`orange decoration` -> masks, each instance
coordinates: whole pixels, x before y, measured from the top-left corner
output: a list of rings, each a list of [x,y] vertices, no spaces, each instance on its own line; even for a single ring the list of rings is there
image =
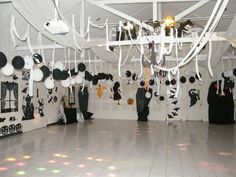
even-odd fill
[[[99,83],[97,89],[96,87],[97,93],[97,95],[100,99],[103,95],[105,90],[106,90],[106,86],[104,86],[100,84]]]
[[[146,76],[145,81],[145,88],[147,91],[149,87],[150,73],[150,69],[149,65],[146,65],[146,70],[145,75],[146,73],[145,78]]]
[[[127,101],[128,105],[133,105],[134,101],[132,98],[129,98]]]

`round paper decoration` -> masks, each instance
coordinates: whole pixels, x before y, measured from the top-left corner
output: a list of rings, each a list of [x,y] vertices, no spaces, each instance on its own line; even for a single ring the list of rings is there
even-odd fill
[[[77,72],[75,72],[75,68],[74,68],[70,70],[71,76],[75,76],[79,73]]]
[[[47,79],[45,78],[49,77],[50,73],[51,73],[49,68],[45,65],[43,65],[40,69],[42,70],[43,74],[43,79]]]
[[[24,69],[28,70],[32,68],[34,66],[34,62],[32,58],[33,57],[31,57],[28,55],[27,54],[24,58],[25,66],[24,64]]]
[[[86,69],[86,67],[84,63],[79,63],[78,65],[78,69],[80,72],[84,72]]]
[[[151,93],[147,91],[145,94],[145,97],[149,99],[150,97],[151,99]]]
[[[7,58],[3,52],[0,52],[0,68],[4,67],[7,63]]]
[[[76,83],[76,81],[74,77],[70,79],[70,83],[71,85],[75,85]]]
[[[81,76],[79,77],[85,78],[85,72],[81,72],[81,71],[77,74]]]
[[[160,101],[164,101],[164,96],[160,96],[159,99]]]
[[[156,83],[155,82],[152,78],[149,82],[149,85],[152,86]]]
[[[53,89],[55,87],[55,83],[53,78],[52,77],[48,77],[44,82],[45,87],[48,89]]]
[[[57,68],[53,70],[53,78],[56,80],[61,80],[61,70]]]
[[[14,72],[14,68],[11,64],[7,63],[2,69],[2,73],[6,76],[11,76]]]
[[[93,79],[92,73],[91,75],[90,72],[86,71],[85,71],[85,80],[90,81],[94,80]],[[109,79],[109,75],[108,77],[107,81]]]
[[[66,88],[70,86],[70,79],[68,78],[65,80],[61,80],[61,85]]]
[[[166,86],[169,86],[170,85],[170,81],[168,80],[166,80],[165,83]]]
[[[83,82],[83,78],[79,75],[78,74],[75,78],[75,80],[77,84],[81,84]]]
[[[36,53],[32,55],[33,60],[35,64],[40,64],[41,63],[43,59],[41,55],[37,53]]]
[[[145,84],[145,82],[144,81],[140,81],[140,85],[142,88]]]
[[[134,101],[132,98],[128,98],[127,103],[129,105],[133,105]]]
[[[186,77],[182,76],[180,79],[180,81],[182,84],[186,83]]]
[[[98,83],[98,76],[96,75],[94,75],[92,83],[93,85],[97,85]]]
[[[195,77],[191,76],[189,79],[189,81],[190,83],[194,83],[195,81]]]
[[[12,64],[15,69],[22,69],[24,67],[25,63],[24,59],[20,56],[15,56],[12,61]]]
[[[38,68],[37,68],[33,70],[33,80],[37,82],[43,81],[42,80],[44,75],[43,74],[42,70]]]
[[[131,73],[128,69],[125,74],[127,78],[131,77],[132,74]]]
[[[171,80],[171,85],[175,85],[176,84],[176,80],[174,79]]]
[[[58,70],[63,71],[64,67],[63,63],[60,61],[56,61],[54,65],[55,70],[56,69],[60,69]]]

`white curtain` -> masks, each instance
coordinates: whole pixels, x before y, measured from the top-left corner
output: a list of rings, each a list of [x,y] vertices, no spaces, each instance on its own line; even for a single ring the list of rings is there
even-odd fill
[[[60,12],[59,12],[62,19],[69,27],[70,29],[69,33],[68,33],[64,35],[53,35],[46,31],[44,27],[44,23],[54,18],[55,7],[52,0],[12,0],[12,2],[14,6],[17,10],[34,28],[39,31],[45,36],[51,40],[54,41],[63,46],[70,47],[75,49],[77,48],[74,41],[73,36],[73,30],[70,24],[61,14]],[[80,48],[83,48],[88,45],[85,39],[77,37],[77,43],[79,44]]]

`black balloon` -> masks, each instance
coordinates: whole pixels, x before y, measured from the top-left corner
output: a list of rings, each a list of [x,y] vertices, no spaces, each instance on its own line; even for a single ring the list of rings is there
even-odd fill
[[[47,78],[50,74],[51,73],[49,68],[45,65],[43,65],[40,69],[42,70],[43,74],[43,80]]]
[[[189,79],[189,81],[190,83],[194,83],[195,81],[195,77],[191,76]]]
[[[69,76],[68,70],[63,70],[61,73],[61,80],[66,80]]]
[[[152,86],[156,83],[155,82],[152,78],[149,82],[150,86]]]
[[[145,84],[145,82],[144,81],[140,81],[140,86],[142,86],[142,88]]]
[[[79,63],[78,65],[78,69],[80,72],[84,72],[86,69],[86,67],[84,63]]]
[[[166,80],[165,83],[166,86],[169,86],[170,85],[170,81],[168,80]]]
[[[41,63],[43,59],[41,55],[37,53],[35,53],[35,55],[34,53],[32,57],[35,64],[40,64]]]
[[[7,59],[4,53],[2,52],[0,52],[0,68],[4,67],[7,63]]]
[[[128,76],[128,78],[131,77],[132,74],[131,73],[128,69],[125,74],[127,78]]]
[[[176,80],[174,79],[171,80],[171,85],[175,85],[176,84]]]
[[[53,70],[53,78],[56,80],[61,80],[61,73],[62,71],[56,68],[56,69]]]
[[[138,79],[136,74],[135,72],[132,76],[132,80],[135,81]]]
[[[93,85],[97,85],[98,83],[98,76],[96,75],[94,75],[92,82]]]
[[[15,69],[22,69],[24,67],[25,63],[24,59],[20,56],[15,56],[12,61],[12,64]]]
[[[93,77],[91,73],[87,71],[85,71],[85,80],[89,81],[93,81]]]
[[[105,77],[106,80],[109,80],[110,76],[109,78],[109,74],[106,74]]]
[[[119,88],[120,87],[120,83],[117,81],[114,83],[114,87]]]
[[[180,79],[180,81],[182,84],[186,83],[186,79],[183,75]]]
[[[164,101],[164,96],[160,96],[159,99],[160,101]]]

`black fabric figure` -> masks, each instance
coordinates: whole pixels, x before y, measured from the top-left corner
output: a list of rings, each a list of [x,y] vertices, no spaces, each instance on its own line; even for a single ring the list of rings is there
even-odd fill
[[[27,120],[34,119],[34,106],[32,102],[31,101],[31,97],[29,95],[25,98],[26,102],[26,105],[23,105],[22,107],[24,115],[22,120]]]
[[[88,112],[88,102],[89,96],[88,87],[84,87],[84,90],[82,86],[81,86],[78,93],[79,102],[80,110],[82,113],[85,120],[90,119],[91,119],[91,118],[93,114],[94,113]]]
[[[209,88],[207,100],[209,105],[209,110],[208,108],[209,114],[209,123],[220,124],[230,124],[235,122],[234,119],[234,107],[233,94],[232,94],[230,81],[226,79],[224,83],[224,95],[221,89],[221,87],[222,81],[220,80],[218,85],[216,81],[214,82],[212,82]]]
[[[192,89],[189,91],[190,101],[190,106],[189,107],[195,106],[194,105],[198,102],[196,101],[200,100],[199,94],[198,94],[196,89]]]
[[[138,118],[138,121],[148,121],[149,110],[149,106],[148,106],[152,97],[153,96],[149,97],[151,98],[146,98],[145,95],[147,91],[146,92],[145,88],[139,88],[137,89],[136,98],[136,102]],[[153,89],[149,88],[148,92],[150,92],[151,94],[152,95],[152,90]]]
[[[120,87],[120,83],[119,82],[115,82],[114,86],[113,87],[113,91],[114,95],[113,96],[113,100],[118,100],[118,105],[120,105],[119,101],[121,98],[120,92],[121,92],[119,88]]]

